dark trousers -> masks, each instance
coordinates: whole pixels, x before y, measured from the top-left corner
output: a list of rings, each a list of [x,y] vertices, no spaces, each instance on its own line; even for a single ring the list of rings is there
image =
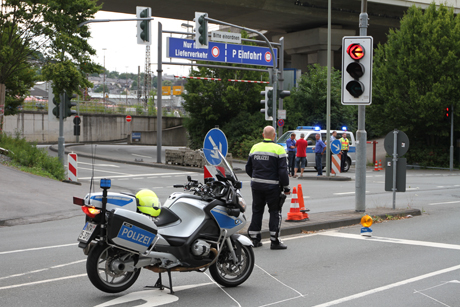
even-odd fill
[[[263,215],[266,203],[268,205],[269,215],[269,224],[270,236],[271,242],[275,243],[279,243],[279,235],[281,223],[281,209],[279,206],[279,198],[281,193],[279,189],[263,190],[256,190],[252,189],[252,195],[253,199],[252,206],[252,218],[251,223],[248,229],[248,233],[251,239],[256,242],[261,242],[261,232]]]
[[[315,158],[316,166],[318,174],[318,175],[322,175],[322,154],[320,153],[315,153]]]
[[[289,170],[289,174],[294,175],[296,152],[292,151],[288,151],[288,158]]]
[[[347,158],[347,152],[349,151],[345,151],[345,150],[340,153],[342,153],[341,158],[341,172],[344,172],[345,162],[346,164]]]

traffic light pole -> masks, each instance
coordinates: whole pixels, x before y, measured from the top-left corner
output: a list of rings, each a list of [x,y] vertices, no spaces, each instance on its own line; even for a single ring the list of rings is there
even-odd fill
[[[451,132],[450,137],[451,135],[450,153],[450,171],[453,171],[454,150],[453,143],[454,125],[454,108],[452,103],[451,108],[451,113],[450,111],[451,117]]]
[[[64,163],[64,131],[63,127],[64,111],[64,102],[65,98],[63,93],[62,93],[58,95],[60,100],[59,105],[59,127],[58,148],[58,156],[59,160],[63,165]]]
[[[162,66],[162,23],[158,21],[158,51],[157,56],[158,54],[157,65],[157,163],[162,163],[161,157],[162,137],[162,92],[161,88],[162,84],[162,71],[163,73]]]
[[[279,41],[281,45],[279,58],[280,57],[279,65],[280,75],[278,79],[279,83],[279,86],[280,90],[284,90],[284,37],[281,37]],[[279,97],[279,109],[283,111],[283,99]],[[278,137],[280,137],[283,133],[283,126],[279,126],[281,127],[278,127]]]
[[[366,187],[366,151],[367,133],[365,129],[365,105],[358,105],[358,129],[356,134],[357,140],[356,170],[355,191],[355,212],[364,212],[366,208],[366,199],[365,195]],[[367,8],[367,0],[362,0],[361,7],[361,13],[359,17],[359,22],[360,36],[367,36],[368,19]]]

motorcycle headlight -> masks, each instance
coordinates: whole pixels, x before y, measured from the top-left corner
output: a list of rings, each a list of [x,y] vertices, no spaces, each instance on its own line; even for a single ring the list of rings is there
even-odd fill
[[[238,202],[241,212],[243,212],[244,213],[246,209],[246,203],[244,199],[240,196],[238,198]]]

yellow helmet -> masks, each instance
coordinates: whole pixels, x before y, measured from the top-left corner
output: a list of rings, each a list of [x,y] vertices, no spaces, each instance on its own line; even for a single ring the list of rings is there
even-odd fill
[[[143,213],[148,214],[154,217],[156,217],[160,214],[161,210],[161,203],[159,199],[156,194],[152,191],[148,189],[141,189],[136,195],[137,200],[138,198],[138,209]]]

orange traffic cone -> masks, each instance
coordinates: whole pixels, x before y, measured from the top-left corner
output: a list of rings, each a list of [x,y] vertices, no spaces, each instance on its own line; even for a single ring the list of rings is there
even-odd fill
[[[298,194],[299,208],[302,215],[305,220],[309,220],[309,215],[307,212],[311,210],[305,208],[304,203],[303,193],[301,184],[298,184]]]
[[[378,170],[381,171],[379,170],[383,170],[381,160],[379,160],[379,166]]]
[[[378,168],[378,164],[376,159],[375,164],[375,166],[373,171],[378,171],[381,169]]]
[[[294,187],[292,192],[291,203],[290,212],[288,212],[286,222],[300,222],[304,220],[303,214],[304,213],[300,212],[299,204],[297,196],[297,192],[296,187]]]

